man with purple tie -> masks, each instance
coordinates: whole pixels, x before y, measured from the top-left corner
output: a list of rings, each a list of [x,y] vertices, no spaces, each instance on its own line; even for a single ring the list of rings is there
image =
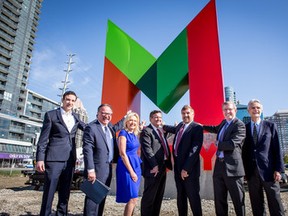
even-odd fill
[[[175,137],[173,143],[174,172],[174,176],[176,184],[177,194],[177,206],[179,215],[184,216],[188,214],[188,207],[187,198],[188,198],[193,215],[197,216],[202,215],[202,211],[200,195],[200,185],[199,181],[200,173],[200,156],[199,156],[203,141],[203,127],[199,124],[194,121],[194,112],[193,108],[189,105],[185,105],[181,110],[182,122],[176,126],[172,126],[164,125],[163,129],[167,132],[175,134]]]

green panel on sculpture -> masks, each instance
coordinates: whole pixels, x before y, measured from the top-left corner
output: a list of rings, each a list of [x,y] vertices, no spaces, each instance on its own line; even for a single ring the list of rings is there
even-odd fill
[[[177,37],[167,48],[160,56],[157,61],[157,106],[162,110],[167,113],[176,104],[189,88],[188,79],[188,63],[187,32],[185,28]]]
[[[153,103],[157,105],[157,62],[153,64],[149,69],[136,84],[137,88],[141,90]]]
[[[138,81],[146,72],[157,59],[154,57],[146,50],[134,40],[113,23],[109,19],[108,24],[108,28],[106,38],[106,49],[105,54],[106,58],[110,61],[135,85]]]

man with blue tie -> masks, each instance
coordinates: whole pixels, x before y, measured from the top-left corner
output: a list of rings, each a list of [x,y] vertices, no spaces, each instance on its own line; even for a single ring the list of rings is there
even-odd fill
[[[97,110],[97,119],[89,123],[85,129],[83,137],[83,150],[85,169],[85,177],[93,183],[97,179],[104,183],[105,185],[110,186],[112,178],[112,163],[116,163],[119,156],[119,151],[117,146],[116,137],[116,132],[122,129],[123,127],[124,118],[114,125],[111,124],[112,116],[113,115],[112,108],[109,104],[101,104]],[[86,196],[84,206],[84,216],[99,216],[103,215],[104,207],[106,198],[103,199],[100,204],[97,204],[90,199],[90,198]],[[131,112],[130,109],[127,114]]]
[[[243,159],[245,171],[245,175],[247,180],[249,193],[253,215],[266,215],[264,197],[264,190],[267,198],[270,215],[285,215],[283,205],[280,196],[280,187],[279,182],[281,179],[281,172],[284,172],[284,166],[283,157],[280,146],[277,129],[276,125],[272,122],[265,120],[261,120],[261,115],[263,108],[259,100],[255,99],[249,101],[247,109],[251,117],[251,122],[246,124],[246,137],[243,148]]]
[[[75,92],[71,91],[64,92],[62,99],[62,104],[61,108],[49,111],[45,114],[41,134],[37,145],[36,160],[37,161],[36,166],[37,171],[41,172],[45,172],[45,181],[40,216],[46,216],[51,215],[52,205],[53,199],[57,188],[58,190],[58,201],[56,215],[67,215],[68,211],[68,202],[70,194],[70,190],[76,159],[76,151],[75,138],[77,129],[83,130],[86,124],[79,119],[79,115],[73,112],[73,107],[77,99]]]
[[[222,108],[223,114],[225,119],[217,126],[203,126],[203,129],[212,133],[217,133],[217,138],[216,145],[218,146],[213,175],[214,200],[215,204],[216,215],[223,215],[228,216],[228,205],[227,198],[229,193],[233,203],[236,215],[241,216],[245,215],[245,202],[244,195],[245,197],[244,184],[244,170],[241,153],[245,137],[245,124],[240,120],[236,116],[237,109],[235,104],[230,101],[223,102]]]

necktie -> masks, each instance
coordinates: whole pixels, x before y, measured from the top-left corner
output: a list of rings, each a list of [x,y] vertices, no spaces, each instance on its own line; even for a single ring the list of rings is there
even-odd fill
[[[161,140],[161,143],[164,149],[164,153],[167,159],[169,156],[169,155],[165,140],[164,141],[163,135],[160,129],[158,127],[157,130]]]
[[[179,130],[177,134],[177,136],[175,148],[174,152],[177,157],[177,155],[178,149],[181,138],[183,133],[185,124],[183,124]]]
[[[222,129],[220,134],[218,138],[218,141],[223,141],[224,135],[226,130],[228,126],[228,123],[226,122]]]
[[[255,146],[257,143],[258,139],[257,130],[256,123],[254,123],[253,130],[253,139]]]
[[[114,154],[113,150],[113,146],[109,131],[108,127],[107,126],[103,127],[105,128],[105,134],[108,147],[109,151],[109,157],[108,159],[110,163],[113,159],[113,154]]]
[[[218,141],[221,141],[219,142],[223,141],[224,135],[227,128],[229,124],[227,123],[229,122],[226,122],[223,127],[221,131],[220,132],[218,139]],[[224,152],[222,151],[217,150],[216,155],[218,156],[216,157],[223,158],[224,156]]]

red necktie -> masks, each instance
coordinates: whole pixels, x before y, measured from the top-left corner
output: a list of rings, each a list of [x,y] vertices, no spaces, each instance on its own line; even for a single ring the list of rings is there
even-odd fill
[[[180,141],[184,130],[185,124],[183,124],[179,130],[177,134],[177,136],[175,148],[174,152],[177,157],[177,153]]]
[[[166,144],[165,140],[163,139],[163,135],[160,129],[158,127],[157,130],[159,134],[160,140],[161,138],[161,143],[164,149],[164,153],[167,159],[169,156],[169,155]]]

